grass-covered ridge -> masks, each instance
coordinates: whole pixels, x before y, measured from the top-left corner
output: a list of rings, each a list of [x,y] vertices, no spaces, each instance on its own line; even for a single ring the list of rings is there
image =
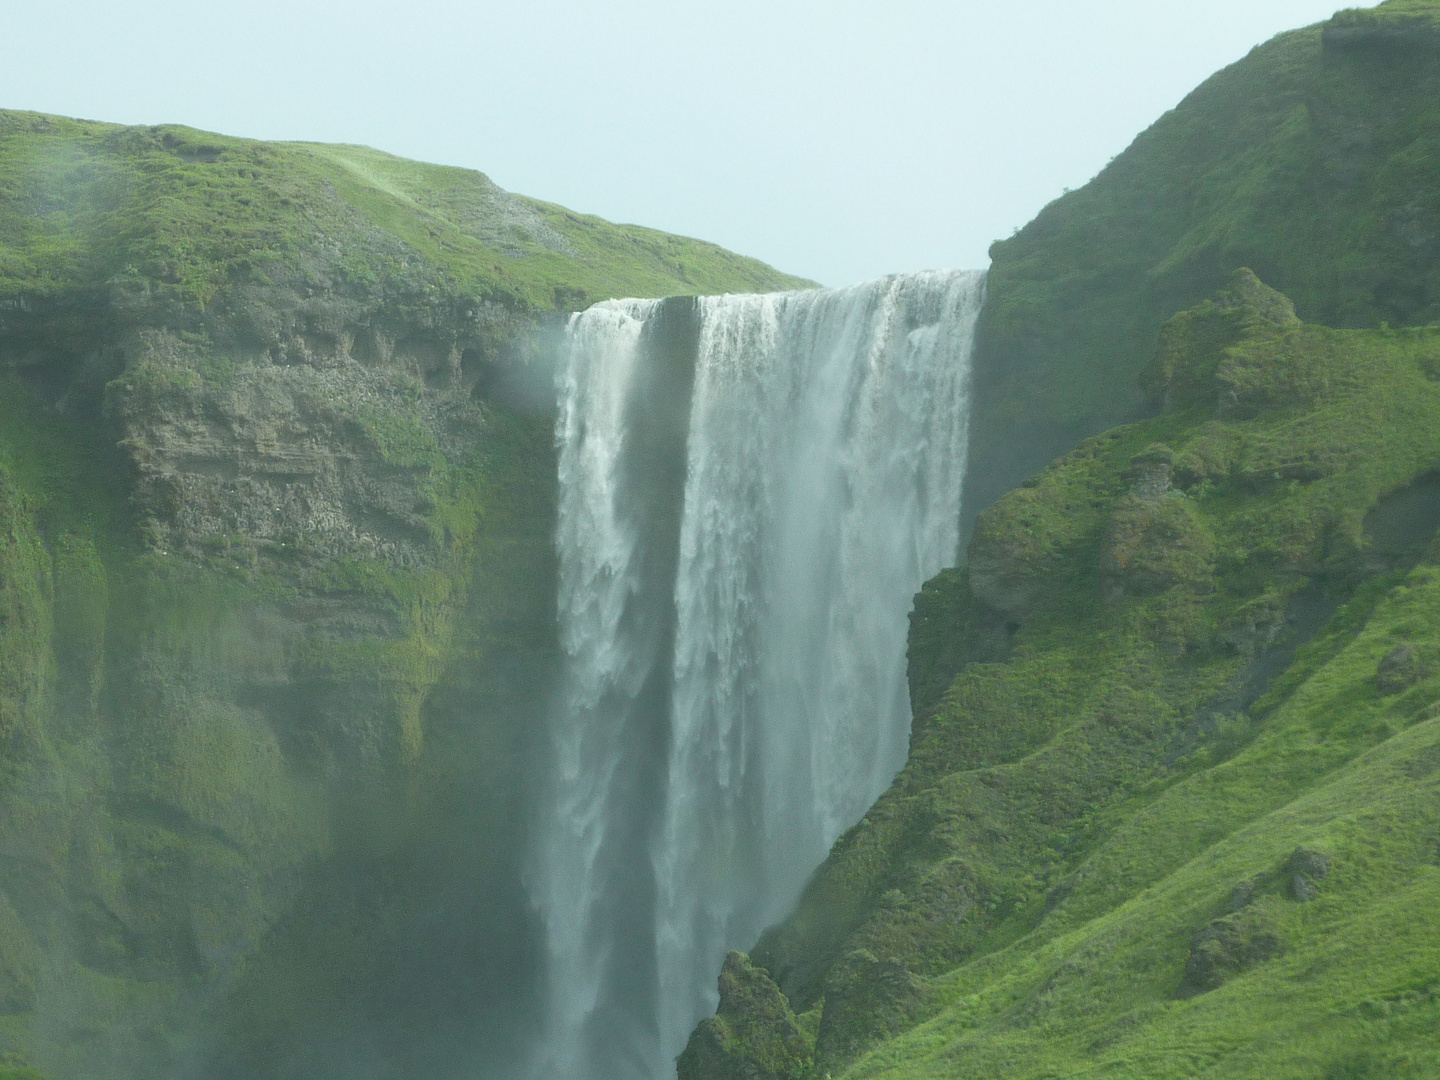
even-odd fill
[[[1161,322],[1217,290],[1236,266],[1247,265],[1292,299],[1308,322],[1348,328],[1417,325],[1440,321],[1440,200],[1433,179],[1440,167],[1440,45],[1437,0],[1390,0],[1373,9],[1340,13],[1328,23],[1280,35],[1212,77],[1141,135],[1090,183],[1050,204],[1016,235],[995,244],[977,360],[977,406],[970,505],[977,511],[1084,437],[1145,414],[1137,377],[1152,353]]]
[[[162,299],[181,309],[202,309],[234,286],[300,278],[316,286],[329,279],[356,291],[382,290],[396,299],[442,293],[459,303],[492,300],[536,310],[572,309],[609,296],[765,290],[807,284],[713,245],[634,226],[621,226],[504,192],[478,172],[407,161],[363,147],[244,140],[175,126],[128,127],[29,113],[0,111],[0,304],[37,304],[68,294],[111,292],[134,303]]]
[[[1147,382],[1170,405],[1161,417],[1091,439],[980,516],[966,569],[942,574],[918,600],[911,643],[912,694],[917,710],[910,760],[893,787],[835,847],[792,917],[761,939],[738,994],[693,1039],[689,1061],[721,1061],[684,1079],[738,1075],[782,1034],[784,1077],[1177,1077],[1432,1077],[1440,1070],[1440,924],[1432,916],[1440,886],[1440,329],[1335,330],[1301,322],[1285,299],[1242,271],[1222,294],[1168,323]],[[766,1000],[766,971],[786,997],[780,1016],[761,1031],[743,1003]]]

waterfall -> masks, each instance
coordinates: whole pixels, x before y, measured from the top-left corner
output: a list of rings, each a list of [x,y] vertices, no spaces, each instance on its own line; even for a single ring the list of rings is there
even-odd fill
[[[529,881],[549,932],[550,1036],[535,1075],[591,1080],[662,1080],[695,1023],[715,1007],[715,981],[726,950],[751,946],[761,930],[784,915],[830,847],[885,789],[905,760],[910,718],[904,651],[912,596],[926,579],[955,560],[965,451],[970,350],[985,286],[983,273],[930,272],[889,278],[841,290],[603,303],[571,318],[560,379],[559,617],[567,670],[555,720],[553,783]]]

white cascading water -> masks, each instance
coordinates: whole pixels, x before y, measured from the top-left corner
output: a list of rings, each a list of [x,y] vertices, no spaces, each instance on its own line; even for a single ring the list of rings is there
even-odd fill
[[[965,458],[970,352],[985,285],[983,273],[933,272],[892,277],[841,290],[600,304],[571,318],[560,384],[559,615],[568,671],[556,721],[554,784],[530,882],[549,934],[550,1034],[537,1074],[589,1080],[663,1080],[696,1022],[715,1008],[718,969],[728,949],[750,947],[764,927],[783,917],[832,844],[881,795],[905,760],[910,720],[905,654],[911,598],[925,580],[955,561]]]

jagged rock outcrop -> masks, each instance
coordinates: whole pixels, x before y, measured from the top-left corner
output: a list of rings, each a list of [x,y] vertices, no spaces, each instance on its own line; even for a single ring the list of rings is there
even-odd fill
[[[329,353],[305,352],[295,359],[237,362],[220,352],[222,374],[198,378],[220,350],[188,345],[169,331],[139,331],[120,346],[137,358],[109,388],[108,406],[139,477],[137,496],[145,513],[143,526],[153,548],[198,559],[217,552],[242,563],[313,565],[339,557],[376,559],[413,569],[435,564],[444,537],[432,537],[428,516],[435,508],[429,488],[448,465],[460,465],[474,452],[484,417],[462,375],[460,342],[434,342],[427,348],[385,349],[366,365],[349,348],[356,326],[344,326]]]
[[[732,951],[726,959],[719,980],[720,1003],[715,1015],[703,1021],[692,1035],[678,1062],[678,1080],[802,1080],[810,1073],[813,1039],[802,1031],[783,994],[764,970],[754,966],[746,955]]]

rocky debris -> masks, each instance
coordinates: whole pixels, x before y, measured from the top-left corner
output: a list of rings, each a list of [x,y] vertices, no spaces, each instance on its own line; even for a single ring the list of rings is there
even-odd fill
[[[1285,864],[1285,873],[1288,878],[1289,895],[1297,902],[1310,902],[1319,896],[1319,885],[1328,875],[1330,868],[1330,857],[1324,853],[1301,847],[1293,852]]]
[[[766,971],[753,965],[745,954],[732,951],[725,961],[719,981],[720,1003],[716,1015],[701,1022],[692,1034],[677,1063],[678,1080],[798,1080],[807,1074],[812,1060],[810,1040],[800,1028],[786,998]]]
[[[1214,990],[1230,979],[1281,954],[1282,942],[1267,918],[1247,904],[1242,910],[1211,922],[1194,936],[1177,996],[1184,999]]]
[[[900,960],[894,958],[878,959],[867,950],[857,950],[832,968],[826,980],[824,1003],[817,1039],[815,1061],[820,1073],[832,1072],[838,1075],[844,1067],[875,1043],[896,1035],[911,1023],[920,1003],[919,987],[913,975]]]

